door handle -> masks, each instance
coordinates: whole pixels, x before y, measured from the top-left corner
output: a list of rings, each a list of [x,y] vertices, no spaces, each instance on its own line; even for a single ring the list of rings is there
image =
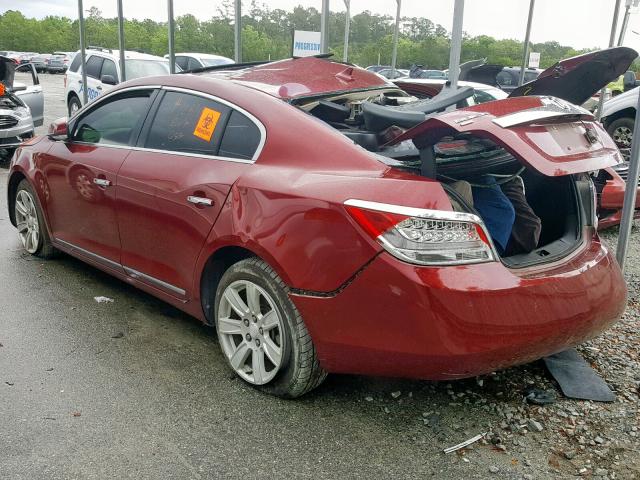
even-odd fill
[[[101,86],[97,86],[96,89],[98,90],[102,90],[102,87]]]
[[[192,196],[188,196],[187,201],[193,204],[201,206],[213,206],[213,200],[205,197]]]
[[[106,187],[111,186],[111,181],[106,179],[97,178],[93,178],[93,183],[97,185],[102,187]]]

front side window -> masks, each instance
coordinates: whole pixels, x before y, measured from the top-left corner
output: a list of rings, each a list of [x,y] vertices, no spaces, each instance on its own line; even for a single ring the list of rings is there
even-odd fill
[[[103,64],[100,78],[101,78],[106,75],[109,75],[113,77],[116,82],[118,81],[118,76],[116,67],[115,63],[111,60],[107,59],[105,59]]]
[[[194,58],[190,57],[188,61],[187,70],[192,70],[202,68],[202,66],[198,60]]]
[[[176,64],[182,69],[185,70],[187,69],[187,65],[189,60],[189,57],[183,56],[176,56],[175,59]]]
[[[136,90],[119,94],[101,103],[80,118],[73,129],[72,140],[85,143],[111,145],[132,145],[135,140],[134,135],[142,125],[150,105],[150,101],[153,90]]]
[[[92,78],[99,79],[102,65],[103,61],[102,57],[95,56],[91,56],[86,63],[86,75]]]
[[[217,155],[222,136],[231,111],[229,107],[213,100],[195,95],[179,92],[167,91],[158,109],[152,124],[145,144],[145,148],[213,156]]]

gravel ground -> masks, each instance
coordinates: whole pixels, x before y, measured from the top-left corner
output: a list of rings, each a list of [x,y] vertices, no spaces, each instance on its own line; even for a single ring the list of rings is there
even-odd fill
[[[245,386],[226,370],[214,335],[192,319],[157,300],[68,257],[50,262],[35,261],[22,254],[5,212],[6,169],[0,167],[0,284],[4,285],[0,325],[0,478],[239,478],[294,477],[315,478],[457,478],[548,479],[565,478],[640,479],[640,391],[639,330],[640,230],[634,229],[628,259],[629,305],[622,319],[608,331],[578,349],[617,393],[617,400],[610,404],[565,399],[540,362],[513,368],[492,375],[450,383],[426,382],[333,375],[317,390],[299,400],[287,402],[262,395]],[[45,127],[52,119],[65,115],[61,76],[42,75],[47,98]],[[523,403],[523,392],[530,387],[555,390],[558,400],[545,408]],[[488,436],[465,449],[446,455],[441,450],[484,432]],[[618,235],[615,227],[601,235],[613,250]],[[96,304],[94,294],[115,298],[114,304]]]

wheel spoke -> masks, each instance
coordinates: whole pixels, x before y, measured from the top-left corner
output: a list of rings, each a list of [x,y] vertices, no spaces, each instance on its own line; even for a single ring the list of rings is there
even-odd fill
[[[250,312],[256,315],[260,314],[260,292],[253,283],[248,283],[246,286],[246,293],[248,306]]]
[[[233,355],[231,356],[230,361],[232,367],[236,370],[240,369],[246,361],[251,351],[247,344],[243,341],[236,349]]]
[[[228,335],[241,334],[241,321],[236,319],[228,318],[219,318],[218,325],[219,333]]]
[[[28,210],[26,206],[24,205],[23,196],[20,196],[16,201],[15,208],[16,210],[21,216],[26,217],[28,214]]]
[[[239,316],[243,317],[247,315],[250,310],[238,294],[233,288],[229,288],[224,291],[224,296],[229,303],[233,309]]]
[[[257,349],[252,352],[252,366],[254,381],[257,384],[262,384],[264,378],[267,378],[268,374],[266,370],[264,358],[264,351]]]
[[[17,228],[19,233],[22,234],[26,232],[28,228],[26,220],[17,224]]]
[[[31,231],[31,241],[32,249],[36,250],[38,243],[39,238],[38,235],[39,235],[37,230],[35,229]]]
[[[277,312],[273,309],[262,317],[262,327],[264,331],[271,330],[279,325]]]
[[[282,356],[282,352],[280,347],[275,344],[272,339],[268,337],[264,337],[264,342],[263,342],[265,354],[274,365],[274,366],[279,367],[281,362]]]
[[[26,233],[24,246],[27,251],[31,251],[32,249],[32,235],[30,231]]]

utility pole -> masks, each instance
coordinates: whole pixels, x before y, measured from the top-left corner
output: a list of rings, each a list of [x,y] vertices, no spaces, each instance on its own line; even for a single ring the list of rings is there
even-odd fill
[[[395,77],[396,66],[397,60],[397,49],[399,33],[399,28],[401,8],[401,0],[396,0],[397,6],[395,24],[393,39],[392,57],[391,64],[391,78]]]
[[[174,19],[173,0],[167,0],[168,6],[168,47],[169,53],[170,73],[173,74],[175,73],[175,30]]]
[[[535,0],[530,0],[530,4],[527,24],[524,45],[524,50],[523,57],[519,79],[518,85],[521,86],[524,82],[525,71],[528,65],[529,48],[531,28],[535,3]]]
[[[350,31],[350,0],[344,0],[345,5],[346,9],[345,20],[344,40],[343,61],[346,63],[348,60],[349,33]]]
[[[121,81],[126,81],[125,51],[124,21],[123,11],[123,7],[122,0],[117,0],[118,22],[118,36],[120,59],[120,69]]]
[[[609,48],[613,47],[614,45],[617,28],[617,24],[619,15],[621,0],[616,0],[613,17],[609,43]],[[604,102],[604,98],[606,93],[606,86],[601,89],[596,115],[596,119],[600,120],[602,110]]]
[[[234,0],[235,19],[234,32],[234,59],[236,63],[242,63],[242,0]]]
[[[321,53],[324,54],[328,53],[329,49],[329,17],[330,13],[329,0],[322,0],[321,25]]]
[[[85,30],[83,10],[83,4],[82,0],[78,0],[79,31],[80,54],[81,56],[82,84],[83,103],[85,106],[88,102],[87,79],[86,72],[85,40]]]
[[[449,73],[450,88],[454,90],[457,89],[460,70],[460,63],[462,39],[462,33],[464,10],[464,0],[455,0],[454,9],[454,14],[450,48]]]

